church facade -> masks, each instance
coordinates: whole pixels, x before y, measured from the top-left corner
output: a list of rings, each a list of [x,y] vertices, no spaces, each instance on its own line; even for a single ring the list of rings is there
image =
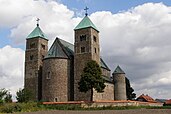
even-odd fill
[[[102,76],[105,81],[106,86],[103,93],[98,93],[93,89],[93,101],[104,100],[126,100],[126,93],[125,74],[123,70],[118,66],[114,71],[111,77],[111,71],[107,65],[104,61],[100,56],[99,31],[87,15],[85,15],[81,22],[75,27],[74,32],[75,36],[74,37],[75,40],[74,45],[68,42],[57,37],[48,51],[48,39],[44,33],[43,33],[38,24],[34,30],[30,33],[26,39],[25,65],[25,79],[24,85],[25,89],[27,89],[31,92],[33,96],[33,100],[37,101],[38,100],[56,102],[79,101],[89,101],[91,96],[91,91],[85,92],[79,92],[78,87],[78,83],[81,77],[84,68],[87,62],[91,60],[95,60],[100,66],[102,71]]]

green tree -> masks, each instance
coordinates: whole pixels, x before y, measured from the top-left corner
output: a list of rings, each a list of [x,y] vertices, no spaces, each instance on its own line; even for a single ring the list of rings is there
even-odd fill
[[[90,90],[91,90],[91,99],[90,99],[92,102],[93,98],[93,88],[98,92],[105,92],[103,91],[105,87],[104,80],[102,77],[102,72],[100,66],[96,63],[97,62],[92,60],[88,62],[85,67],[81,76],[81,78],[78,84],[79,86],[78,88],[80,92],[85,92],[85,93]]]
[[[18,89],[20,90],[16,92],[17,97],[16,95],[16,97],[17,101],[22,103],[23,102],[27,102],[31,101],[32,97],[32,95],[30,91],[26,89]]]
[[[10,92],[8,92],[5,97],[4,100],[6,103],[11,103],[12,101],[12,94],[11,96]]]
[[[127,99],[130,100],[134,100],[136,98],[136,94],[132,92],[134,92],[134,89],[131,87],[129,79],[127,77],[125,78],[126,82],[126,89]]]
[[[0,103],[8,102],[12,102],[12,96],[9,91],[4,88],[2,89],[0,89]]]

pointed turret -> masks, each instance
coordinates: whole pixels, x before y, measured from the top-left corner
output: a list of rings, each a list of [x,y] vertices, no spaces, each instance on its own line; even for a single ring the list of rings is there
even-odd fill
[[[82,19],[82,20],[75,28],[74,30],[77,30],[91,27],[92,28],[99,32],[99,30],[97,28],[89,18],[87,15]]]
[[[47,39],[47,37],[43,32],[39,26],[39,24],[37,24],[36,28],[28,35],[26,39],[37,38],[42,38]]]
[[[125,72],[121,69],[119,65],[118,65],[114,71],[113,74],[125,74]]]
[[[126,100],[127,99],[126,94],[126,87],[125,76],[125,72],[121,69],[119,65],[118,65],[112,74],[113,75],[114,89],[114,100]]]

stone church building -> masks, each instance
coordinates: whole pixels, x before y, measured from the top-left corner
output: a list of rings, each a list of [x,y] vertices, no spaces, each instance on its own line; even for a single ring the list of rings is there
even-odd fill
[[[45,35],[40,28],[38,22],[35,29],[30,33],[26,39],[25,65],[25,80],[24,85],[25,89],[29,89],[33,96],[33,100],[38,100],[56,102],[76,101],[80,101],[84,100],[89,101],[91,95],[90,90],[86,93],[79,92],[78,87],[78,83],[86,63],[90,60],[94,60],[100,65],[102,72],[102,77],[104,78],[106,86],[103,93],[98,93],[93,89],[93,101],[102,100],[126,100],[126,93],[125,74],[123,70],[118,66],[114,71],[111,77],[111,70],[100,56],[99,31],[87,15],[85,15],[81,22],[75,27],[74,31],[75,35],[74,39],[74,45],[60,38],[56,38],[49,50],[48,49],[48,39]]]

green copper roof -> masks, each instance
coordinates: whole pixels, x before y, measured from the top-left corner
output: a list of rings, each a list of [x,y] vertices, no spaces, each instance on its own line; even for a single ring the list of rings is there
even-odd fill
[[[47,39],[47,36],[43,33],[38,24],[37,23],[37,27],[27,36],[27,39],[38,37],[44,38]]]
[[[54,42],[48,52],[47,56],[44,58],[59,57],[68,58],[74,55],[74,51],[73,53],[74,48],[73,45],[61,39],[57,38],[56,38]]]
[[[88,16],[85,16],[80,23],[76,26],[74,30],[76,30],[86,28],[91,27],[98,31],[99,33],[99,30],[97,28],[92,22],[89,18]]]
[[[112,73],[115,74],[125,74],[125,72],[121,69],[119,65],[118,65],[114,72]]]
[[[110,70],[103,60],[104,59],[100,58],[100,62],[101,66],[102,67],[108,70]]]
[[[59,43],[59,40],[56,38],[54,42],[50,48],[48,52],[46,57],[44,58],[58,57],[68,58],[67,57],[67,56]]]

